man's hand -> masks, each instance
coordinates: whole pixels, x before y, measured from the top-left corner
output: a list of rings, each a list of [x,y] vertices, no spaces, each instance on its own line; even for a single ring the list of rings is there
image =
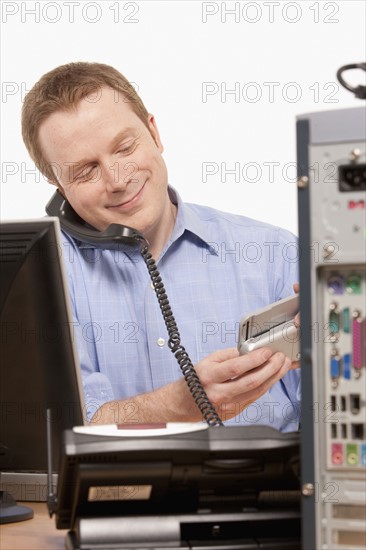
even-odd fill
[[[227,420],[237,415],[250,404],[267,392],[269,388],[283,377],[291,368],[291,360],[281,352],[273,353],[269,348],[262,348],[240,356],[236,347],[223,350],[216,351],[197,363],[195,368],[202,384],[210,400],[216,408],[222,420]],[[187,422],[202,421],[202,416],[183,378],[177,381],[162,387],[154,392],[139,395],[128,400],[105,403],[95,414],[91,422],[97,424],[119,423],[166,422],[183,421]]]
[[[268,348],[262,348],[240,356],[236,347],[213,352],[195,365],[196,372],[210,400],[216,408],[221,419],[225,421],[239,414],[247,407],[258,399],[265,393],[289,371],[300,366],[300,361],[292,361],[281,352],[274,353]],[[184,421],[189,422],[203,420],[184,379],[179,380],[164,386],[153,392],[142,394],[127,400],[105,403],[96,413],[91,422],[97,424],[130,422],[131,423]],[[300,327],[300,313],[295,316],[295,326]],[[293,285],[295,293],[299,293],[299,283]]]
[[[270,387],[281,379],[291,369],[291,361],[281,352],[273,353],[269,348],[264,348],[253,351],[240,357],[236,347],[215,352],[198,363],[195,368],[203,386],[210,400],[215,406],[222,420],[227,420],[239,414],[244,409],[268,391]]]

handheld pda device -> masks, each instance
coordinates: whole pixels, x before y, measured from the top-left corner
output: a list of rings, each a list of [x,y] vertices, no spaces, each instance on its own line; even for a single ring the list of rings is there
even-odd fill
[[[298,295],[292,295],[269,305],[241,319],[239,327],[238,349],[241,356],[252,351],[266,346],[275,352],[280,351],[290,358],[294,361],[300,359],[300,333],[294,322],[294,318],[299,309],[299,300]]]

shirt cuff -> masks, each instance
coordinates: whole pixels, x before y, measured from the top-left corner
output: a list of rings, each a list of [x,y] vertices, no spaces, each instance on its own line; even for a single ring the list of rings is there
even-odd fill
[[[83,380],[83,384],[85,400],[85,416],[88,422],[90,421],[100,407],[105,403],[114,400],[114,393],[109,379],[103,374],[98,372],[94,372],[88,376]],[[97,420],[96,416],[95,420]]]

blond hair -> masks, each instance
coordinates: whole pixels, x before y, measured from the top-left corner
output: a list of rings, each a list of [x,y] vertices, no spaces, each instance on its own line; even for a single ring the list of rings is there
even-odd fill
[[[36,166],[51,183],[57,183],[54,173],[44,157],[39,141],[39,127],[45,119],[55,112],[74,108],[83,99],[89,97],[93,102],[92,94],[100,92],[102,87],[109,87],[123,96],[125,101],[131,103],[131,108],[148,128],[148,112],[133,86],[119,71],[106,64],[86,62],[75,62],[60,66],[45,74],[41,78],[26,95],[22,110],[22,136],[27,149]]]

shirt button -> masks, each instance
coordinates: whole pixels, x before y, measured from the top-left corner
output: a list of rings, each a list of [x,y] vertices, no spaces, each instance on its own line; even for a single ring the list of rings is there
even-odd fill
[[[160,337],[161,338],[158,338],[156,343],[157,343],[158,346],[163,347],[165,344],[165,339]]]

